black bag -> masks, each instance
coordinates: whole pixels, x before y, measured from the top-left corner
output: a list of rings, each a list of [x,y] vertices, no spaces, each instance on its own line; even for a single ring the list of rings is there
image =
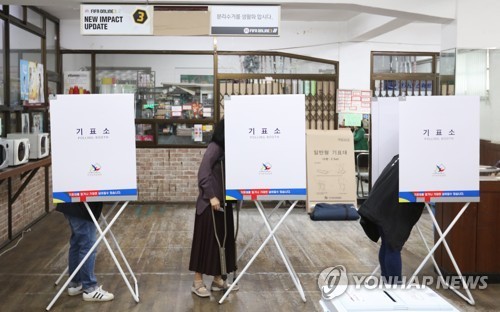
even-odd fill
[[[310,218],[315,221],[324,220],[355,220],[359,219],[359,215],[355,207],[351,204],[335,204],[319,203],[314,206],[314,211],[311,213]]]

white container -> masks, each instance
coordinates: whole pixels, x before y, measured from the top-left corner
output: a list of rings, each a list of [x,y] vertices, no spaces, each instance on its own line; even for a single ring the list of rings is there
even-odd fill
[[[9,163],[8,155],[7,150],[7,143],[5,139],[1,138],[0,139],[0,169],[4,169],[4,168],[8,167]]]
[[[5,140],[6,142],[7,151],[8,157],[7,155],[9,166],[15,166],[23,164],[29,162],[29,156],[30,146],[29,139],[25,138],[20,139],[9,139]]]
[[[24,138],[29,139],[30,144],[30,148],[29,159],[38,159],[46,157],[49,155],[49,133],[30,133],[32,134],[24,133],[7,133],[7,139],[17,139]]]

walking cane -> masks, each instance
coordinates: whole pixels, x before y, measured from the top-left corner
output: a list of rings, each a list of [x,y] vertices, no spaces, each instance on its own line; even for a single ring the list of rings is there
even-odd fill
[[[217,228],[215,220],[215,213],[213,209],[211,209],[215,236],[219,247],[220,260],[221,266],[221,276],[223,280],[227,280],[227,268],[226,264],[225,245],[226,240],[227,236],[227,225],[226,214],[227,210],[223,209],[224,217],[224,239],[221,245],[217,232]],[[222,187],[223,191],[222,206],[225,208],[225,185],[224,181],[225,177],[224,172],[224,160],[222,157],[220,160],[221,164],[222,180]]]

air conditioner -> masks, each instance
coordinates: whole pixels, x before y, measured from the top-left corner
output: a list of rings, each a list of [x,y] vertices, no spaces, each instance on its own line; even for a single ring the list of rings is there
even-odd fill
[[[7,133],[7,139],[17,139],[24,138],[29,139],[30,144],[30,148],[29,159],[38,159],[46,157],[49,155],[49,133],[34,133],[30,134],[26,133]]]
[[[9,164],[8,159],[7,147],[7,143],[5,139],[0,138],[0,169],[2,169],[8,167]]]
[[[15,166],[23,164],[29,162],[29,154],[30,146],[29,139],[23,138],[21,139],[10,139],[4,140],[8,143],[6,144],[7,150],[7,155],[9,162],[9,166]]]

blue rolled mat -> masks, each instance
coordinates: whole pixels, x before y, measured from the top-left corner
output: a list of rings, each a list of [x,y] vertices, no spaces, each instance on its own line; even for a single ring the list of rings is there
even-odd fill
[[[311,213],[310,218],[315,221],[326,220],[355,220],[359,219],[359,215],[355,207],[351,204],[335,204],[319,203],[314,206],[314,211]]]

